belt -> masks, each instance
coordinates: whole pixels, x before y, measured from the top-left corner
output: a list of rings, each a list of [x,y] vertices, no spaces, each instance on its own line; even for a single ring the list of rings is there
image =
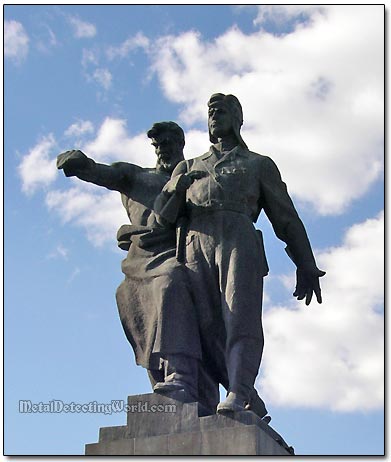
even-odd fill
[[[188,214],[191,217],[197,216],[202,214],[214,212],[219,211],[230,211],[240,213],[246,215],[247,217],[251,217],[251,212],[249,208],[246,204],[234,201],[211,201],[203,205],[196,205],[192,203],[188,203],[186,206]]]

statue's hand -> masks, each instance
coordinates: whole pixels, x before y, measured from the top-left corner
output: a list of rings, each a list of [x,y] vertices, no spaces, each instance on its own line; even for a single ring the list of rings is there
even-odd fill
[[[319,278],[324,276],[326,273],[318,269],[315,264],[311,262],[312,263],[304,264],[299,267],[296,272],[296,288],[293,296],[299,300],[306,299],[305,302],[308,307],[312,299],[313,294],[314,292],[318,303],[322,303],[321,291],[320,287]]]
[[[203,171],[194,170],[184,174],[179,179],[177,183],[175,188],[176,192],[183,192],[187,190],[192,184],[195,180],[205,177],[207,173]]]
[[[77,175],[77,173],[82,171],[89,166],[89,159],[84,153],[79,150],[71,150],[63,153],[57,156],[57,169],[64,169],[64,174],[68,177]]]

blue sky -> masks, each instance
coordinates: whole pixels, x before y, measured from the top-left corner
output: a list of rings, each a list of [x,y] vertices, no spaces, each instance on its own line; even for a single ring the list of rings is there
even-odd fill
[[[83,454],[85,443],[97,441],[99,427],[125,424],[125,414],[61,413],[19,414],[19,399],[46,403],[54,399],[69,403],[102,403],[151,390],[144,370],[136,366],[118,317],[114,294],[123,277],[119,265],[125,254],[116,247],[116,229],[127,220],[118,194],[62,176],[55,168],[55,157],[62,151],[77,147],[99,162],[129,161],[144,166],[154,166],[154,152],[145,133],[155,121],[176,120],[186,132],[185,157],[196,157],[208,149],[206,101],[213,92],[235,93],[244,107],[243,137],[251,150],[268,155],[276,161],[309,234],[320,267],[328,272],[322,283],[324,303],[307,308],[293,299],[294,269],[264,216],[256,224],[264,231],[266,251],[271,271],[265,282],[264,319],[266,342],[263,362],[257,384],[272,417],[272,425],[299,454],[324,455],[383,454],[383,265],[384,255],[383,110],[383,39],[383,6],[260,6],[39,6],[5,6],[4,110],[5,270],[5,448],[7,454]]]

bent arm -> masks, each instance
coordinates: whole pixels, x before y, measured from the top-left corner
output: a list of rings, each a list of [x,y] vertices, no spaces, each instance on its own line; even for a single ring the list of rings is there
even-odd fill
[[[97,163],[92,159],[87,157],[83,152],[77,151],[68,151],[62,154],[57,157],[57,168],[63,169],[66,176],[77,176],[79,179],[123,193],[128,189],[133,180],[134,176],[137,172],[142,170],[142,168],[132,164],[124,162],[117,162],[110,165]]]
[[[170,179],[164,187],[161,193],[157,197],[154,203],[154,210],[158,223],[163,226],[173,225],[176,222],[185,203],[186,192],[186,188],[181,188],[180,184],[185,181],[187,169],[186,161],[181,161],[175,168]]]

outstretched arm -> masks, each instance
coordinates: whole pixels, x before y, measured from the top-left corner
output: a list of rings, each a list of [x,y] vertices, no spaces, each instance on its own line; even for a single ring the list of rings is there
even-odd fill
[[[71,150],[60,154],[57,158],[57,168],[62,169],[67,177],[76,176],[83,181],[90,182],[103,187],[121,192],[125,192],[137,171],[143,169],[135,165],[123,162],[119,162],[109,165],[97,163],[92,159],[87,157],[84,153],[79,150]]]
[[[282,180],[277,167],[271,159],[265,158],[263,162],[261,173],[261,182],[262,196],[261,201],[266,214],[271,222],[274,230],[278,238],[284,241],[287,245],[286,252],[297,267],[296,276],[296,288],[293,294],[299,300],[305,299],[306,305],[310,305],[314,292],[318,303],[322,303],[321,291],[319,282],[319,278],[325,275],[326,273],[317,268],[315,260],[307,234],[301,219],[300,219],[289,195],[285,184]]]

